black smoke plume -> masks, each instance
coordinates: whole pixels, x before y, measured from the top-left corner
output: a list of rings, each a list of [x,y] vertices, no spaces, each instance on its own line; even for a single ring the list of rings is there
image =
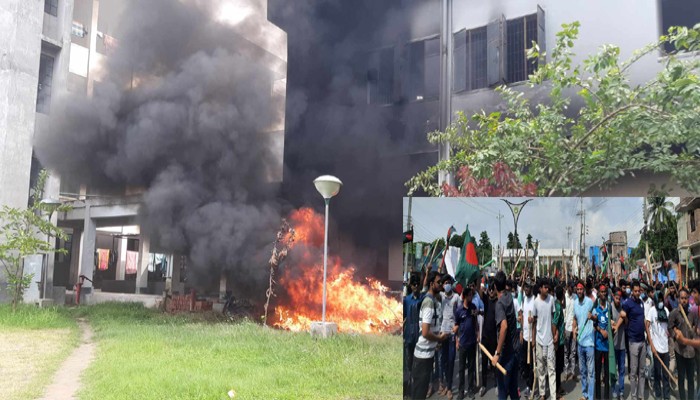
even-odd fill
[[[271,138],[266,131],[283,110],[271,95],[273,77],[256,52],[243,51],[251,44],[213,17],[213,2],[151,0],[139,2],[121,21],[117,33],[118,45],[106,59],[104,79],[97,85],[91,98],[76,93],[54,101],[49,128],[37,136],[36,147],[41,163],[65,176],[98,189],[137,187],[145,189],[139,220],[143,231],[151,236],[152,248],[188,255],[195,275],[190,277],[204,281],[217,281],[221,267],[235,269],[239,283],[249,278],[264,280],[270,246],[280,222],[281,209],[276,187],[270,179],[275,160]]]

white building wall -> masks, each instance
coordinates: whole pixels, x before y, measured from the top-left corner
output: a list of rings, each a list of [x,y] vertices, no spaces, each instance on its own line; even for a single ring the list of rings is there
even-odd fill
[[[28,195],[36,103],[44,3],[36,0],[3,0],[0,4],[0,204],[12,207],[26,207]]]

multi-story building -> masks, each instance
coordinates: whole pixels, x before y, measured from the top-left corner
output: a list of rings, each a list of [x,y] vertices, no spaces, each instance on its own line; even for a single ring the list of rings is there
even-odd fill
[[[579,63],[605,43],[619,45],[622,57],[630,57],[635,50],[653,42],[672,25],[692,26],[700,20],[700,6],[689,0],[664,0],[641,2],[633,0],[576,2],[553,0],[502,0],[492,1],[464,0],[411,0],[336,2],[310,1],[293,8],[283,0],[270,2],[270,19],[287,31],[289,39],[289,62],[288,89],[289,98],[305,99],[304,109],[294,102],[288,102],[284,185],[293,201],[304,202],[304,195],[295,191],[296,182],[309,180],[310,171],[332,171],[363,188],[356,193],[343,195],[365,206],[366,219],[359,217],[352,206],[340,220],[355,226],[359,237],[372,230],[374,236],[366,242],[392,244],[377,253],[375,260],[390,282],[401,281],[401,245],[393,239],[406,216],[400,216],[400,198],[407,193],[403,183],[421,169],[449,156],[446,148],[430,144],[426,139],[426,132],[446,128],[460,111],[470,115],[481,110],[488,112],[502,108],[502,99],[492,88],[505,83],[523,92],[531,99],[545,98],[547,90],[522,84],[538,66],[526,58],[526,51],[534,40],[545,51],[553,45],[561,24],[579,21],[581,26],[573,63]],[[634,177],[626,177],[605,194],[645,196],[650,183],[667,183],[668,176],[655,176],[641,171]],[[639,61],[631,71],[632,84],[646,81],[662,68],[664,54],[661,49]],[[301,148],[320,156],[315,159],[299,157]],[[343,213],[343,203],[336,207],[336,216]],[[592,191],[585,195],[599,195],[604,192]]]
[[[696,270],[689,270],[689,276],[697,277],[700,266],[700,197],[683,197],[675,208],[679,218],[677,224],[678,238],[679,262],[682,274],[685,275],[686,269],[692,262]]]
[[[0,169],[0,205],[27,207],[29,191],[42,167],[33,153],[33,134],[48,123],[53,101],[65,91],[80,95],[91,96],[98,90],[106,72],[104,66],[115,47],[120,45],[119,25],[139,11],[138,3],[120,0],[7,0],[0,4],[0,91]],[[69,254],[47,257],[46,294],[41,294],[36,282],[28,291],[24,301],[54,297],[59,301],[78,281],[79,274],[91,279],[84,282],[83,293],[91,294],[94,285],[104,291],[139,293],[162,293],[164,277],[172,278],[173,288],[182,290],[180,271],[186,263],[184,258],[152,248],[136,222],[142,189],[118,187],[97,189],[86,185],[69,176],[60,177],[53,173],[46,187],[45,196],[72,203],[73,209],[53,218],[67,233],[69,239],[56,245],[67,250]],[[267,0],[221,0],[211,17],[230,27],[227,32],[240,38],[237,51],[268,69],[272,78],[270,95],[283,110],[286,87],[286,34],[267,20]],[[280,118],[272,122],[264,134],[272,135],[278,162],[268,173],[271,182],[278,186],[282,176],[282,159],[284,143],[284,112],[278,112]],[[110,251],[105,268],[96,268],[98,255],[98,249]],[[138,253],[135,271],[131,260],[132,253]],[[30,269],[40,280],[42,266],[35,270]],[[4,293],[4,284],[0,284],[0,300]]]

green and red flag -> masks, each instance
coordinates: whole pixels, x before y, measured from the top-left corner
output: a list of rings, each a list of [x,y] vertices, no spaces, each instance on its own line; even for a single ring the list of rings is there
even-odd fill
[[[609,377],[611,386],[614,387],[618,379],[617,366],[614,348],[614,336],[612,330],[612,326],[613,322],[611,310],[611,304],[608,304],[608,322],[607,326],[608,340],[608,345]]]
[[[455,276],[456,281],[466,287],[470,283],[478,280],[481,276],[481,271],[478,264],[478,259],[475,246],[471,239],[471,235],[467,224],[464,235],[464,241],[456,271]]]

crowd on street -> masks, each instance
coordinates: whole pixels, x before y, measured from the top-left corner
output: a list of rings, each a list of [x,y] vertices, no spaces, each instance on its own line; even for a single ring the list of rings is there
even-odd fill
[[[607,276],[575,278],[565,282],[555,278],[539,278],[532,282],[525,276],[517,278],[500,271],[493,276],[462,286],[452,276],[429,270],[411,275],[404,301],[404,398],[423,399],[439,394],[450,400],[483,397],[493,389],[499,399],[561,399],[566,395],[561,382],[574,380],[581,400],[608,399],[645,399],[645,390],[654,399],[700,399],[700,387],[696,388],[696,373],[700,374],[700,297],[700,281],[689,281],[685,287],[673,279],[659,279],[650,275],[640,281]]]

